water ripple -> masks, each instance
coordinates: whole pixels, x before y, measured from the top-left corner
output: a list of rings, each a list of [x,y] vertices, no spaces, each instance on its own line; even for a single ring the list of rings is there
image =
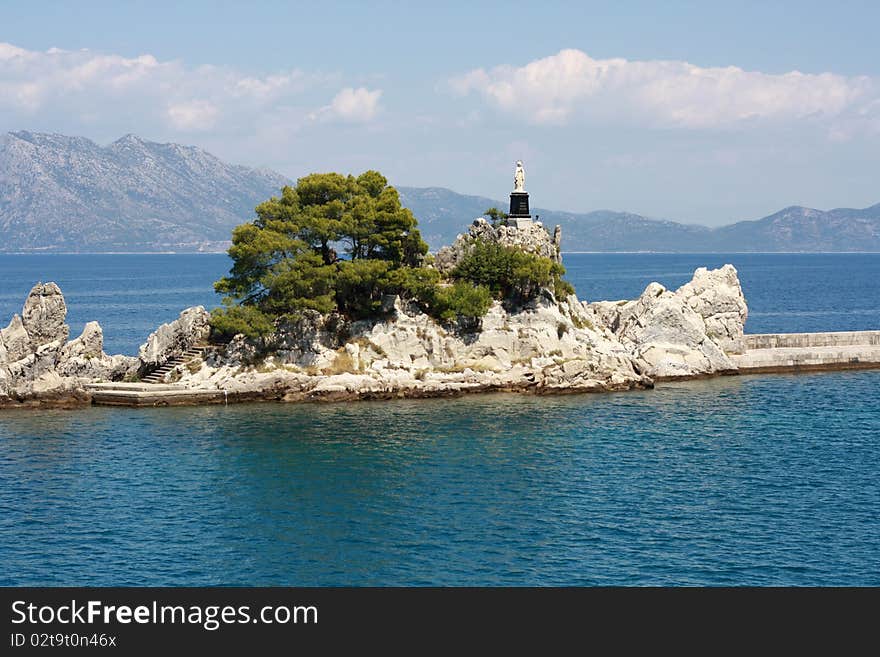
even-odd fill
[[[483,584],[880,585],[880,482],[880,401],[876,398],[880,372],[853,372],[802,376],[746,377],[671,384],[646,392],[537,398],[508,395],[336,405],[263,405],[141,410],[98,408],[69,412],[6,412],[0,418],[0,582],[5,585],[165,584],[174,585]]]

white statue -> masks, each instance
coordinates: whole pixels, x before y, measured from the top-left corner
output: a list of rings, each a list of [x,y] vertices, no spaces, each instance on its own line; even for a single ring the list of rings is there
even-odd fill
[[[514,180],[514,191],[520,192],[525,191],[524,186],[525,175],[522,161],[518,160],[516,164]]]

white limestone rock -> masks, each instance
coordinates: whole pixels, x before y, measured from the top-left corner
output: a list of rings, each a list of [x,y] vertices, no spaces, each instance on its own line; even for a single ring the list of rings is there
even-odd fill
[[[747,312],[734,268],[726,267],[715,271],[697,270],[693,280],[673,293],[657,283],[650,284],[636,301],[585,303],[573,296],[557,301],[548,290],[527,306],[511,310],[495,301],[478,326],[462,323],[438,323],[415,304],[391,296],[383,302],[387,317],[348,323],[339,316],[305,312],[298,319],[282,324],[276,334],[256,342],[237,335],[226,348],[214,348],[202,362],[176,368],[171,374],[184,386],[217,389],[240,395],[292,401],[446,395],[478,390],[507,390],[549,392],[618,390],[653,386],[653,379],[695,376],[735,370],[721,346],[739,341]],[[74,390],[87,381],[118,380],[149,363],[157,366],[208,337],[208,314],[200,307],[185,310],[177,321],[159,327],[141,348],[138,359],[103,354],[103,333],[97,323],[88,323],[81,336],[67,343],[55,340],[35,348],[20,317],[0,332],[6,363],[0,362],[0,399]],[[44,312],[33,311],[28,316],[43,318],[36,325],[52,330]],[[31,308],[47,306],[39,299]]]
[[[703,310],[715,322],[718,314],[713,309],[727,307],[720,304],[713,306],[709,299],[731,299],[733,286],[727,270],[722,276],[706,277],[705,270],[696,270],[695,281],[682,287],[683,293],[669,291],[658,283],[650,283],[638,299],[632,301],[598,302],[589,306],[599,321],[611,331],[629,351],[642,371],[653,378],[688,377],[726,371],[735,371],[736,367],[713,336],[709,335],[709,329],[702,315],[695,310],[692,304]],[[724,288],[716,296],[711,290],[714,283]],[[739,289],[738,280],[734,289]],[[733,280],[737,279],[733,269]]]
[[[34,391],[34,386],[42,379],[48,378],[55,381],[55,369],[58,353],[61,347],[61,342],[55,341],[40,346],[37,350],[20,359],[6,365],[6,370],[8,377],[8,387],[18,395],[26,395]],[[40,390],[45,392],[45,384]]]
[[[62,360],[73,357],[88,358],[94,358],[103,356],[103,332],[98,322],[92,321],[86,324],[80,336],[67,343],[61,351],[60,358]]]
[[[304,322],[289,327],[284,343],[298,347],[277,353],[253,370],[240,367],[231,384],[229,371],[240,359],[241,345],[227,351],[226,362],[221,359],[206,365],[205,372],[183,373],[182,385],[198,379],[204,386],[254,385],[255,371],[279,366],[270,385],[278,386],[280,380],[291,386],[288,399],[393,396],[401,395],[420,396],[458,392],[462,390],[493,389],[562,391],[587,391],[651,386],[651,380],[634,369],[632,355],[612,336],[606,336],[593,325],[591,313],[572,296],[562,303],[544,298],[512,314],[496,301],[483,319],[480,330],[469,330],[455,323],[440,324],[413,305],[396,298],[391,316],[383,320],[357,322],[348,327],[346,340],[320,323]],[[288,372],[291,361],[308,364],[304,370]]]
[[[561,263],[561,229],[558,225],[552,237],[539,221],[519,228],[504,225],[494,226],[481,217],[474,220],[467,233],[459,234],[453,244],[440,249],[435,256],[434,265],[441,273],[448,273],[459,263],[470,250],[475,241],[479,240],[517,247],[526,252],[549,258]]]
[[[0,330],[0,345],[2,345],[2,349],[0,349],[0,362],[13,362],[23,358],[31,352],[31,339],[24,327],[20,316],[15,314],[6,328]]]
[[[98,322],[93,321],[86,324],[80,336],[64,345],[59,352],[55,370],[60,376],[80,378],[95,381],[111,381],[120,380],[137,371],[140,362],[137,358],[121,355],[109,356],[103,352],[103,332]]]
[[[295,365],[299,367],[327,367],[336,357],[335,351],[342,345],[341,338],[349,333],[350,325],[339,315],[335,313],[325,316],[315,311],[305,310],[295,319],[281,323],[271,346],[281,363]]]
[[[704,319],[707,335],[715,341],[726,353],[741,354],[745,350],[743,338],[744,327],[748,314],[748,308],[741,288],[736,269],[729,263],[716,270],[701,268],[696,270],[692,281],[680,287],[676,292],[688,305]]]
[[[150,334],[146,342],[140,347],[138,356],[142,368],[154,368],[163,364],[172,358],[183,355],[188,349],[201,343],[208,337],[210,330],[209,321],[210,315],[201,305],[183,310],[177,319],[169,323],[163,324]]]
[[[31,347],[34,351],[41,345],[55,341],[66,342],[69,334],[69,328],[65,323],[67,310],[65,301],[60,289],[54,282],[44,283],[39,283],[32,288],[25,302],[21,317],[23,326],[31,341]]]

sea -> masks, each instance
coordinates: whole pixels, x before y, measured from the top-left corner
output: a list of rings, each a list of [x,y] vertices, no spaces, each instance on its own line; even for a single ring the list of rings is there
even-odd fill
[[[16,585],[711,585],[880,585],[880,371],[856,371],[795,375],[754,375],[660,384],[650,391],[550,396],[488,394],[449,399],[320,404],[265,404],[143,409],[93,407],[74,410],[0,410],[0,586]],[[698,266],[736,265],[749,306],[747,333],[880,329],[880,254],[569,254],[563,260],[581,299],[633,299],[653,280],[674,289],[689,280]],[[172,320],[186,306],[220,304],[211,286],[231,265],[226,255],[0,255],[0,325],[5,325],[37,281],[57,281],[66,297],[72,337],[91,319],[102,323],[107,352],[132,354],[158,324]]]

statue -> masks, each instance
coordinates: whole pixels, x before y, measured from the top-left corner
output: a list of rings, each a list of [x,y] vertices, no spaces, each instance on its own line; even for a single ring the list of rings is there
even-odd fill
[[[520,159],[516,163],[514,182],[514,191],[522,192],[526,190],[524,190],[524,184],[525,176],[524,172],[523,163]]]

